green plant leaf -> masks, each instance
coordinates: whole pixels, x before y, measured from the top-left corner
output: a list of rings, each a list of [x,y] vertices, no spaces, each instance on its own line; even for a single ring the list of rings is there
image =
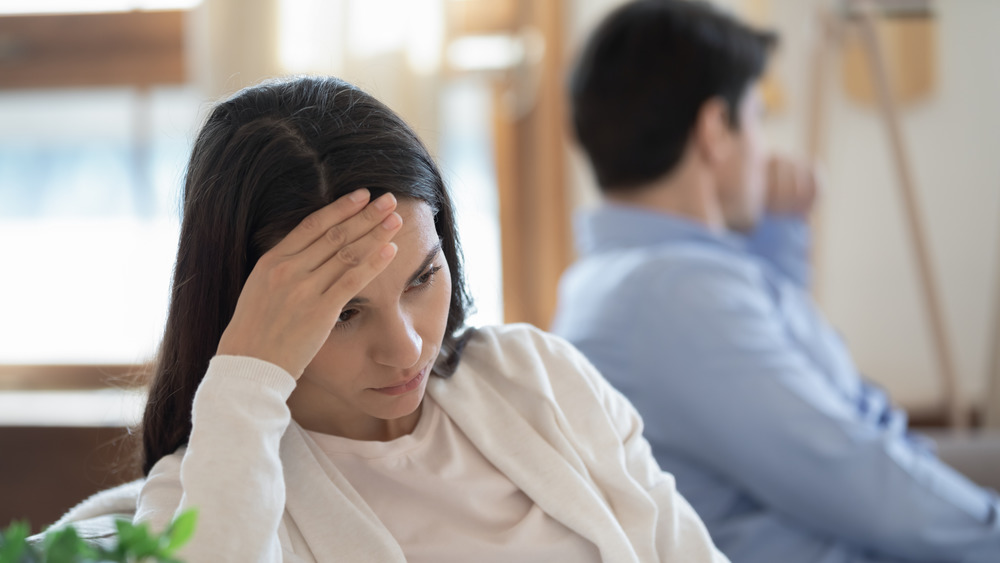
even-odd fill
[[[197,523],[198,513],[196,509],[189,509],[180,514],[173,520],[164,533],[167,542],[163,550],[164,555],[169,555],[188,542],[193,535]]]
[[[81,539],[73,527],[69,526],[47,534],[43,544],[46,563],[76,563],[85,558],[93,559],[97,552]]]
[[[117,533],[118,545],[121,546],[126,545],[131,543],[135,534],[135,528],[131,522],[123,519],[114,520]]]
[[[159,537],[151,534],[147,523],[142,523],[135,525],[125,520],[117,520],[115,524],[119,534],[119,552],[125,554],[131,560],[141,560],[148,557],[152,557],[158,555],[160,543]]]
[[[127,563],[127,556],[121,546],[116,544],[116,545],[113,549],[109,549],[102,547],[98,547],[96,551],[95,562],[104,563],[106,562]]]
[[[147,523],[133,524],[129,521],[120,519],[115,521],[117,540],[115,547],[111,549],[91,545],[81,538],[72,526],[57,530],[47,530],[41,546],[30,545],[27,541],[31,527],[25,522],[12,522],[6,530],[0,530],[0,563],[135,563],[154,560],[160,563],[184,563],[170,556],[173,552],[192,538],[197,521],[197,510],[191,509],[177,516],[162,534],[152,533]]]
[[[24,553],[28,548],[26,540],[29,534],[30,528],[27,522],[20,521],[16,521],[11,523],[7,530],[0,534],[0,563],[19,563]]]

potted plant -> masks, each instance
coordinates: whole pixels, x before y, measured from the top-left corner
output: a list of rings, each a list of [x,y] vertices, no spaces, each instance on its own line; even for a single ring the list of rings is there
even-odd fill
[[[0,563],[136,563],[145,562],[168,563],[182,563],[173,557],[176,550],[187,542],[193,534],[197,520],[196,510],[188,510],[177,516],[163,532],[159,534],[150,531],[146,523],[134,525],[129,520],[119,519],[114,522],[117,532],[113,548],[90,543],[81,538],[72,526],[46,532],[40,542],[29,541],[29,525],[25,522],[13,522],[0,536]]]

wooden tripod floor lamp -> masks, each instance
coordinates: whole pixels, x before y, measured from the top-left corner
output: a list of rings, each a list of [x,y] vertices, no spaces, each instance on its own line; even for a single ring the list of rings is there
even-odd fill
[[[936,363],[942,386],[944,407],[949,425],[953,428],[966,428],[970,420],[970,406],[957,373],[945,325],[939,290],[935,280],[923,222],[920,216],[913,174],[903,139],[896,102],[891,86],[885,52],[878,33],[875,8],[871,2],[862,0],[842,2],[844,8],[837,16],[823,10],[819,14],[818,38],[813,57],[809,115],[807,121],[807,144],[810,155],[814,158],[820,156],[821,142],[824,137],[825,97],[824,79],[833,46],[839,45],[851,34],[858,38],[869,70],[881,121],[887,134],[892,161],[897,177],[898,195],[903,206],[905,221],[917,270],[917,281],[929,322]],[[1000,409],[1000,349],[993,360],[993,411]],[[1000,303],[998,303],[996,323],[1000,331]],[[1000,413],[993,413],[993,417],[1000,420]]]

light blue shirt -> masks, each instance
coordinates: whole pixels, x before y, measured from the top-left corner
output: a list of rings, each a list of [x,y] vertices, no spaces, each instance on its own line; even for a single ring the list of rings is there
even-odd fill
[[[751,238],[714,234],[698,223],[642,209],[605,205],[580,217],[577,227],[581,258],[563,277],[554,331],[576,345],[637,408],[645,420],[645,434],[662,468],[676,475],[678,488],[703,518],[717,545],[736,563],[847,563],[883,561],[1000,562],[1000,504],[996,495],[975,485],[936,458],[923,438],[908,433],[905,413],[892,407],[884,392],[861,379],[846,347],[815,306],[806,291],[808,232],[802,221],[769,218]]]

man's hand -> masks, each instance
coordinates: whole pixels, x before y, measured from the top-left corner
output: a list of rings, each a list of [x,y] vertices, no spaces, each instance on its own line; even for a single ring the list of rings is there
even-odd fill
[[[772,214],[779,215],[792,215],[806,218],[811,211],[820,191],[819,180],[815,167],[802,161],[797,161],[781,155],[771,155],[768,160],[767,171],[767,211]]]

